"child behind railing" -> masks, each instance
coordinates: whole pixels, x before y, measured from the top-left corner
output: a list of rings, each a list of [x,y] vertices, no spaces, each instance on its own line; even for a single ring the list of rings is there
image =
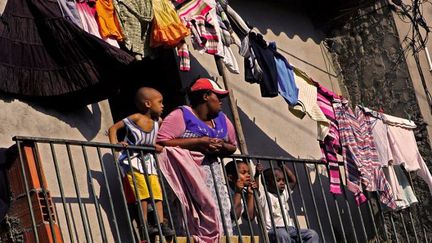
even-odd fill
[[[298,230],[304,243],[319,243],[319,236],[314,230],[308,229],[298,229],[294,227],[293,223],[288,214],[289,207],[288,202],[289,198],[289,194],[287,189],[283,170],[280,168],[274,168],[273,171],[270,167],[263,172],[263,182],[266,186],[267,192],[260,190],[259,202],[262,209],[267,231],[269,236],[270,242],[288,243],[297,242],[301,242],[298,238]],[[287,175],[288,182],[291,189],[296,185],[296,177],[286,165],[283,167]],[[278,197],[278,191],[282,201],[282,205],[280,205]],[[285,226],[284,218],[286,220],[288,231]],[[267,197],[268,197],[270,205],[267,204]],[[274,221],[274,228],[273,226],[271,217]],[[269,206],[272,209],[270,213]]]

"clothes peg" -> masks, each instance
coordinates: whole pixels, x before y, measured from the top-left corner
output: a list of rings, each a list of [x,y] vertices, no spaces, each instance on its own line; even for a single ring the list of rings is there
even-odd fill
[[[384,113],[384,110],[381,106],[378,111],[381,113]]]

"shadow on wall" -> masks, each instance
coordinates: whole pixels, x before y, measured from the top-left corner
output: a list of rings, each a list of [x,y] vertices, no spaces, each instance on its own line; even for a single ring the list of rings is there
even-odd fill
[[[114,159],[112,154],[108,153],[103,155],[102,159],[106,172],[105,176],[102,171],[97,171],[91,170],[91,179],[96,180],[100,187],[100,192],[98,198],[101,208],[106,214],[109,221],[109,228],[105,228],[106,232],[110,232],[114,235],[114,239],[116,239],[116,227],[115,222],[111,219],[116,219],[116,220],[120,235],[120,239],[123,241],[132,242],[133,240],[129,234],[126,212],[127,209],[123,203],[123,197],[121,194],[122,186],[123,185],[119,183],[117,170],[115,165],[116,161]],[[89,189],[90,192],[90,183],[88,183]],[[112,200],[113,205],[111,205],[110,200]],[[108,180],[108,184],[104,183]]]
[[[93,140],[101,129],[101,125],[102,117],[101,110],[98,103],[96,103],[73,110],[63,111],[56,110],[42,107],[36,104],[28,103],[31,107],[40,112],[45,114],[56,118],[66,123],[72,128],[76,128],[87,141]]]
[[[76,128],[82,135],[87,141],[94,139],[101,127],[102,116],[100,107],[98,103],[93,104],[76,109],[72,110],[66,108],[63,112],[59,109],[55,109],[40,105],[34,102],[13,98],[10,96],[3,94],[0,95],[0,100],[7,103],[19,102],[23,104],[17,104],[17,110],[14,112],[17,112],[16,117],[19,117],[21,112],[21,116],[27,115],[31,112],[24,106],[28,105],[32,109],[36,110],[36,111],[55,118],[67,124],[72,128]],[[61,131],[59,131],[57,127],[50,128],[50,124],[36,124],[40,126],[42,125],[46,126],[46,130],[52,131],[58,136],[60,136]],[[52,135],[52,133],[48,134],[40,134],[46,136]]]
[[[293,2],[283,1],[261,1],[257,0],[247,1],[241,0],[243,1],[233,1],[229,3],[237,13],[248,23],[252,26],[257,28],[262,34],[266,34],[270,31],[277,35],[284,33],[292,40],[295,36],[306,42],[308,39],[312,39],[317,44],[323,40],[324,35],[320,35],[318,31],[314,28],[312,23],[309,18],[305,18],[306,13],[303,14],[301,7],[293,5]],[[306,25],[297,23],[304,23],[306,20],[309,21]]]

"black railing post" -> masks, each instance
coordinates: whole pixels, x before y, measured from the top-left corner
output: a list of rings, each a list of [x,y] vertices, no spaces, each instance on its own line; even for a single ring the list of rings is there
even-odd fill
[[[89,234],[89,227],[85,219],[85,215],[82,203],[82,199],[81,198],[79,185],[78,185],[76,173],[74,163],[70,149],[70,145],[66,143],[66,147],[68,156],[69,164],[71,169],[73,182],[78,201],[78,204],[81,217],[83,224],[84,231],[87,242],[91,242]]]
[[[74,240],[72,231],[72,227],[70,221],[70,219],[67,206],[66,205],[66,201],[64,193],[63,185],[59,168],[55,151],[54,145],[50,142],[50,146],[51,154],[53,159],[56,175],[59,188],[65,216],[65,219],[67,224],[70,240],[73,243],[74,243]]]
[[[85,147],[83,144],[81,147],[83,155],[87,173],[90,187],[90,193],[92,197],[94,203],[98,221],[99,226],[101,233],[103,243],[104,242],[108,241],[106,234],[105,227],[102,217],[100,209],[99,201],[96,197],[96,195],[93,183],[93,179],[88,160],[87,152]]]

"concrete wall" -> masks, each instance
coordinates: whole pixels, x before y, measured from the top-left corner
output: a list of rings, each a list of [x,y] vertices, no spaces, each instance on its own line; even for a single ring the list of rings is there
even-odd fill
[[[108,102],[104,101],[73,111],[58,111],[36,105],[32,103],[25,103],[18,100],[2,96],[0,100],[0,109],[2,113],[0,117],[0,161],[4,163],[4,151],[15,142],[11,140],[15,136],[29,136],[104,142],[109,142],[105,132],[113,122]],[[55,145],[56,155],[63,186],[66,203],[66,209],[69,214],[72,227],[73,237],[76,237],[75,241],[84,242],[85,238],[83,232],[83,218],[79,210],[76,190],[78,188],[86,213],[92,219],[96,219],[96,213],[93,201],[93,194],[102,206],[102,220],[108,232],[108,241],[113,242],[112,212],[109,207],[107,196],[108,190],[102,174],[101,164],[96,150],[88,149],[89,174],[86,169],[81,148],[75,146],[71,146],[72,161],[69,160],[65,146]],[[63,236],[66,243],[71,241],[67,232],[67,225],[58,182],[52,155],[48,145],[40,144],[39,148],[42,164],[49,190],[58,214],[58,221],[63,230]],[[115,178],[116,170],[113,166],[113,158],[109,155],[110,151],[102,151],[102,162],[107,168],[107,178]],[[100,242],[101,236],[97,220],[91,220],[87,223],[92,231],[93,242]],[[74,164],[77,181],[77,188],[74,185],[70,163]],[[113,192],[119,192],[118,182],[112,179],[111,186],[118,186]],[[94,193],[91,192],[91,182],[94,186]],[[120,201],[116,200],[115,206],[120,205]],[[118,198],[119,194],[113,194],[113,197]],[[121,208],[116,209],[124,213]]]
[[[407,44],[404,40],[407,33],[411,27],[396,15],[388,6],[387,1],[378,1],[375,6],[363,8],[352,12],[350,19],[341,20],[340,27],[332,31],[332,38],[327,39],[336,64],[340,69],[341,77],[347,89],[347,95],[353,105],[362,104],[376,110],[382,109],[385,113],[400,117],[409,118],[417,124],[418,128],[414,130],[419,149],[429,167],[431,158],[430,131],[431,112],[427,103],[425,93],[422,87],[417,67],[411,51],[406,51]],[[425,225],[426,231],[430,231],[429,226],[432,218],[430,208],[430,194],[426,184],[412,173],[416,195],[420,202],[417,207],[411,207],[419,237],[423,237],[421,232],[420,225]],[[399,238],[405,238],[402,229],[401,217],[397,216],[395,221]],[[421,52],[420,58],[424,69],[426,59]],[[424,71],[427,82],[431,79],[428,69]],[[430,8],[425,6],[424,14],[430,14]],[[408,229],[409,235],[414,235],[412,229]]]
[[[320,159],[319,147],[316,138],[316,122],[307,117],[301,120],[294,116],[289,112],[287,104],[282,97],[268,98],[261,98],[259,84],[248,84],[244,79],[243,58],[238,54],[238,50],[233,44],[233,51],[239,64],[241,72],[240,74],[228,74],[229,84],[232,88],[239,108],[249,153],[257,155],[278,155]],[[307,16],[299,11],[295,11],[286,4],[259,1],[235,1],[230,4],[241,16],[265,36],[266,41],[276,41],[280,53],[286,57],[290,63],[304,71],[317,81],[336,93],[340,93],[338,82],[334,72],[328,60],[328,54],[321,44],[324,37],[321,32],[315,29]],[[182,73],[182,79],[188,82],[200,75],[219,76],[212,56],[206,54],[202,55],[196,52],[192,52],[193,58],[191,66],[191,73]],[[223,85],[222,79],[218,82]]]
[[[249,154],[291,157],[310,159],[320,159],[321,155],[317,139],[317,127],[316,122],[307,117],[301,120],[290,113],[288,105],[282,97],[268,98],[261,98],[259,85],[247,83],[244,79],[243,59],[238,53],[238,48],[232,45],[233,50],[240,68],[240,74],[232,74],[228,72],[228,82],[236,100]],[[299,68],[326,87],[336,93],[341,94],[338,78],[332,66],[329,54],[324,46],[324,34],[314,27],[309,17],[299,9],[284,3],[260,1],[256,0],[248,1],[230,1],[232,6],[242,17],[263,34],[267,41],[275,41],[281,54],[286,57],[291,64]],[[307,185],[306,172],[312,176],[312,188],[316,195],[320,195],[321,191],[317,181],[317,174],[309,166],[305,169],[301,166],[297,166],[306,205],[302,207],[298,186],[294,191],[293,195],[296,205],[296,209],[301,226],[306,228],[305,213],[305,206],[310,214],[309,227],[319,230],[315,211]],[[187,73],[180,73],[185,87],[198,76],[205,77],[218,77],[218,84],[223,85],[222,80],[218,73],[214,58],[209,55],[192,51],[191,71]],[[330,224],[335,228],[337,240],[341,240],[341,226],[334,207],[335,198],[328,196],[330,215],[332,222],[327,221],[324,204],[321,197],[316,197],[326,239],[332,242]],[[342,211],[343,223],[347,240],[353,241],[352,230],[349,225],[346,205],[342,197],[336,199]],[[328,194],[328,178],[323,172],[318,175],[324,183],[324,189]],[[353,207],[352,212],[354,218],[359,218],[357,209]],[[225,111],[229,114],[228,100],[225,100]],[[356,221],[355,231],[359,232],[358,225]],[[359,240],[363,240],[362,235],[358,232]],[[353,195],[348,194],[349,202]]]

